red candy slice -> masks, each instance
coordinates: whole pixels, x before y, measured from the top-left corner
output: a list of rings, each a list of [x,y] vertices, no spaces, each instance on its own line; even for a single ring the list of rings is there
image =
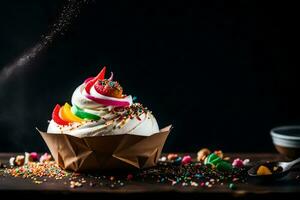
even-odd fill
[[[52,113],[52,118],[57,124],[62,125],[67,125],[70,123],[66,121],[64,121],[64,120],[60,118],[59,113],[60,109],[60,105],[58,104],[57,104],[54,109]]]
[[[89,81],[88,81],[86,86],[85,89],[88,94],[90,94],[90,90],[92,86],[96,83],[97,80],[103,80],[105,77],[106,67],[103,67],[99,74],[95,77]]]

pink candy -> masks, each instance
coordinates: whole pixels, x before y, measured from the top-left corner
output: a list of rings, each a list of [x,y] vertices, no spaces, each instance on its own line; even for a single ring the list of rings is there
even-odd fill
[[[244,167],[243,159],[242,161],[240,158],[235,158],[237,159],[234,159],[233,163],[232,161],[232,166],[236,168],[240,168]]]
[[[49,161],[53,158],[52,157],[50,154],[46,153],[41,156],[39,161],[42,163],[45,162]]]
[[[181,163],[184,164],[188,164],[192,162],[192,160],[191,156],[187,155],[183,157]]]
[[[133,179],[133,175],[132,174],[128,174],[127,176],[127,180],[129,180],[129,181]]]
[[[31,152],[29,156],[30,156],[30,160],[35,161],[39,160],[38,159],[38,154],[35,152]]]

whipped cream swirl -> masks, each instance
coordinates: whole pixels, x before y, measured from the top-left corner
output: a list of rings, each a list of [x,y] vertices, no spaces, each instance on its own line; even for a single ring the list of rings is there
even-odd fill
[[[52,119],[49,124],[47,132],[50,133],[60,133],[69,134],[78,137],[84,137],[104,135],[133,134],[136,135],[148,136],[153,134],[159,132],[159,128],[156,119],[149,110],[138,103],[133,103],[132,97],[129,95],[127,96],[122,94],[123,90],[121,86],[116,82],[112,81],[113,74],[109,79],[104,79],[105,69],[104,67],[96,77],[89,78],[74,90],[72,97],[72,106],[66,103],[62,108],[58,104],[53,111],[52,115]]]

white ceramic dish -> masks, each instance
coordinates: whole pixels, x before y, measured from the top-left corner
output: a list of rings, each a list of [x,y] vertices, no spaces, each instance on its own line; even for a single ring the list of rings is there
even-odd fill
[[[278,150],[278,152],[290,158],[295,158],[300,156],[300,126],[295,125],[293,126],[284,126],[273,128],[270,133],[274,144],[276,149]]]

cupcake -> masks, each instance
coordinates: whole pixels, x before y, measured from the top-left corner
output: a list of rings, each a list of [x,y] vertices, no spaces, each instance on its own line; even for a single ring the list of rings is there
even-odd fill
[[[49,123],[47,132],[40,132],[55,159],[62,168],[77,171],[104,170],[123,168],[141,168],[154,166],[159,158],[162,148],[169,133],[171,126],[165,128],[160,131],[157,121],[151,112],[141,104],[133,102],[132,96],[124,94],[122,86],[118,82],[113,80],[113,72],[108,79],[105,78],[106,68],[105,66],[97,76],[88,78],[81,84],[77,87],[73,93],[70,104],[66,103],[62,106],[57,103],[52,112],[52,118]]]

